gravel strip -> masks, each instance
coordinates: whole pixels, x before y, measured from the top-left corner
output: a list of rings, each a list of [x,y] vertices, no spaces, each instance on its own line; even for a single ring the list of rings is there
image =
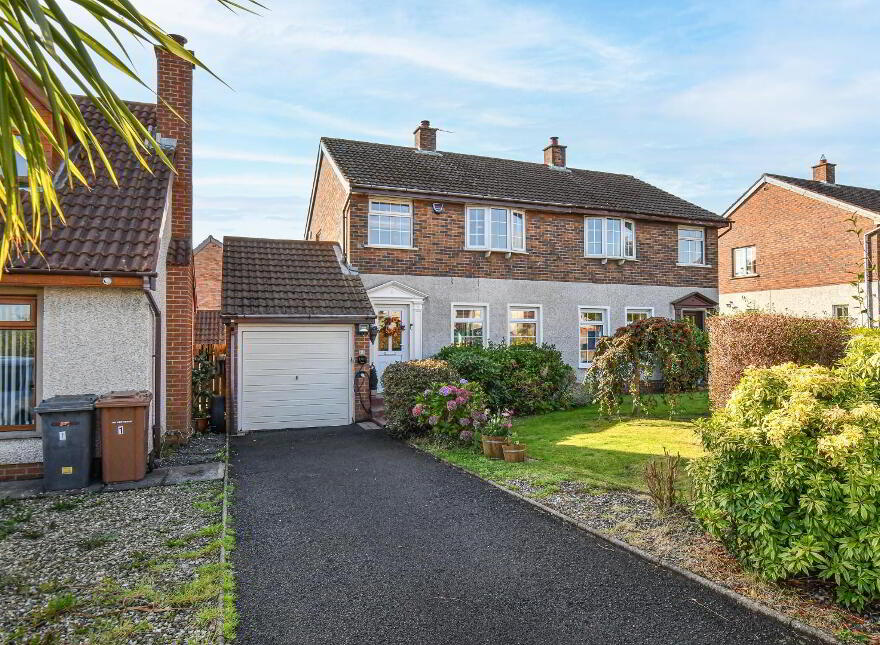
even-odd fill
[[[210,548],[217,536],[198,532],[219,522],[222,482],[208,482],[113,493],[42,498],[5,502],[0,507],[0,643],[32,642],[51,643],[141,643],[214,642],[214,620],[197,614],[205,607],[216,607],[216,590],[203,602],[194,594],[179,593],[203,572],[202,567],[219,561],[219,548]],[[65,605],[75,598],[72,608]]]
[[[704,533],[692,516],[684,512],[672,512],[663,517],[659,515],[653,502],[648,496],[628,491],[593,491],[576,482],[567,482],[558,486],[558,490],[548,495],[526,480],[508,480],[505,485],[592,528],[619,539],[683,568],[720,583],[742,594],[795,617],[802,621],[831,633],[844,629],[857,630],[874,640],[861,641],[880,644],[880,607],[875,606],[858,615],[849,613],[834,605],[833,586],[811,579],[796,580],[780,585],[760,581],[744,570],[720,543]]]
[[[171,453],[161,457],[157,460],[156,467],[161,468],[176,466],[191,465],[220,461],[224,460],[217,455],[225,450],[226,443],[225,434],[205,433],[199,433],[194,435],[187,444],[175,447]]]

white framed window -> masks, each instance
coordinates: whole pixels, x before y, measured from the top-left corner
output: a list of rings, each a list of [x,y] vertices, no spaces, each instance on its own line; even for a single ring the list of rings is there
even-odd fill
[[[525,216],[523,212],[505,208],[485,206],[475,206],[466,208],[466,248],[472,249],[525,252]]]
[[[368,225],[368,245],[373,246],[378,246],[400,248],[412,248],[412,205],[408,202],[389,200],[370,200],[369,204]]]
[[[592,363],[599,340],[608,335],[609,307],[579,307],[578,311],[579,321],[579,362],[581,368],[588,368]]]
[[[635,225],[634,221],[617,218],[586,217],[585,222],[585,253],[587,257],[617,258],[634,259],[636,254]]]
[[[628,325],[639,320],[643,320],[654,316],[654,309],[645,307],[641,308],[635,307],[625,307],[626,323]]]
[[[678,227],[678,263],[686,265],[705,265],[705,233],[704,228]]]
[[[732,249],[733,257],[733,275],[736,277],[751,276],[757,275],[756,266],[756,246],[748,246],[746,247],[740,247]]]
[[[509,345],[524,344],[541,344],[542,329],[541,310],[540,305],[508,305],[508,341]]]
[[[486,346],[488,339],[488,304],[465,304],[453,303],[451,317],[451,341],[453,345],[460,346],[464,345],[477,346]]]
[[[850,319],[849,314],[849,306],[844,304],[845,305],[832,305],[832,314],[834,318],[848,320]]]

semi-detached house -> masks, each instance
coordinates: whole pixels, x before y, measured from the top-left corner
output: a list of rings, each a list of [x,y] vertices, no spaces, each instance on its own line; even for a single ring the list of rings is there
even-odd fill
[[[306,240],[337,243],[346,264],[358,271],[377,315],[380,333],[370,349],[370,359],[380,373],[392,362],[430,356],[448,343],[552,343],[574,369],[589,367],[598,339],[636,319],[651,316],[692,319],[699,326],[718,299],[718,229],[727,225],[724,218],[629,175],[571,168],[566,165],[566,148],[553,136],[544,150],[544,163],[531,163],[436,150],[436,130],[425,120],[414,130],[414,147],[329,138],[320,141],[305,234]]]

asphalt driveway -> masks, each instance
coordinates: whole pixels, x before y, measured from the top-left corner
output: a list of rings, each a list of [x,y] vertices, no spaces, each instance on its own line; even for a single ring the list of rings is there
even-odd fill
[[[239,541],[233,555],[238,577],[239,644],[321,644],[492,645],[753,644],[801,643],[805,642],[773,621],[752,613],[694,583],[615,548],[475,479],[383,435],[354,426],[251,434],[233,439],[232,474],[236,485],[234,513]]]

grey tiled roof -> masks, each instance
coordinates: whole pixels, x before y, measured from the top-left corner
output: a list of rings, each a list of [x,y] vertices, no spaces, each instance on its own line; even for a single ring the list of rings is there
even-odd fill
[[[447,152],[428,153],[407,147],[323,137],[322,142],[340,169],[353,186],[388,188],[570,207],[592,208],[708,221],[723,220],[720,216],[629,175],[577,169],[554,169],[543,164]]]
[[[767,176],[819,194],[869,210],[880,213],[880,190],[804,179],[774,174],[768,174]]]
[[[89,99],[80,96],[77,100],[86,122],[99,139],[117,177],[119,186],[114,185],[100,161],[95,161],[97,176],[91,177],[86,158],[80,158],[76,163],[91,184],[88,188],[75,181],[72,188],[66,182],[57,191],[66,220],[64,225],[54,220],[51,230],[44,218],[41,246],[44,257],[34,252],[12,259],[10,267],[22,269],[50,269],[73,272],[149,273],[156,270],[161,224],[171,171],[154,155],[151,160],[152,174],[143,169],[122,140]],[[128,102],[129,109],[146,126],[156,126],[156,104]]]
[[[337,246],[332,242],[232,237],[224,237],[223,245],[222,314],[228,316],[283,316],[309,318],[320,318],[336,316],[374,318],[375,314],[361,279],[344,271],[337,255]]]

